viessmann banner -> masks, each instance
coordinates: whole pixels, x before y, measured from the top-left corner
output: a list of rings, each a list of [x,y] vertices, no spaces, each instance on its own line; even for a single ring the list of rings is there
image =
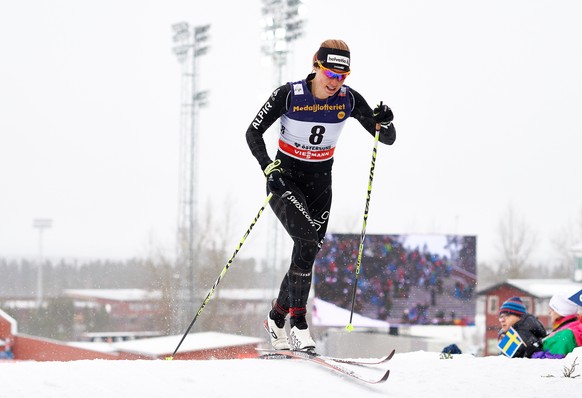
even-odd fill
[[[377,235],[365,236],[355,307],[354,326],[378,327],[399,324],[436,325],[474,325],[476,308],[476,237],[459,235]],[[316,261],[314,277],[313,324],[324,326],[346,326],[349,320],[359,247],[361,238],[359,234],[328,234]]]

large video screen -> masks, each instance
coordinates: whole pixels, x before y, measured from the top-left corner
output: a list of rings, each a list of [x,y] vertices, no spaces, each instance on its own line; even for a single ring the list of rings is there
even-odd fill
[[[364,242],[352,324],[356,327],[377,327],[409,324],[422,325],[474,325],[476,308],[476,237],[455,235],[366,235]],[[349,321],[361,235],[355,234],[327,234],[315,264],[314,281],[313,324],[323,326],[346,326]]]

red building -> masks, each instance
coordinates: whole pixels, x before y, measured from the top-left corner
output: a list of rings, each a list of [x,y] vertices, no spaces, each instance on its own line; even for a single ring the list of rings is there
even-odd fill
[[[4,353],[8,341],[10,345],[10,358],[3,358],[2,360],[63,361],[80,360],[104,359],[115,360],[150,359],[164,359],[173,354],[181,339],[181,335],[147,338],[134,340],[105,343],[77,342],[65,342],[39,337],[26,335],[18,333],[16,321],[0,309],[0,349]],[[213,332],[191,333],[184,339],[177,353],[173,359],[179,360],[190,359],[223,359],[257,357],[256,348],[265,342],[264,339]]]
[[[76,310],[75,321],[76,337],[80,338],[86,331],[88,319],[84,319],[98,312],[107,313],[107,331],[118,332],[151,331],[156,332],[163,328],[159,321],[163,318],[163,312],[160,291],[149,291],[141,289],[69,289],[64,291],[63,296],[73,299]]]
[[[511,279],[485,289],[477,293],[481,296],[485,296],[485,334],[484,355],[498,355],[499,351],[497,347],[497,337],[500,327],[499,318],[499,309],[503,302],[512,297],[516,296],[521,298],[528,312],[536,316],[547,329],[551,329],[548,303],[553,294],[560,292],[569,293],[573,294],[582,289],[582,283],[573,281],[568,279]]]

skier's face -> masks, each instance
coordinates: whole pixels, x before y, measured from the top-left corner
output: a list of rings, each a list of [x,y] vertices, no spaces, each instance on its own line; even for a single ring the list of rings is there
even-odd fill
[[[322,67],[315,67],[316,75],[313,81],[314,86],[313,94],[319,99],[325,99],[335,94],[341,87],[345,81],[348,74],[344,74],[338,73],[332,70]]]

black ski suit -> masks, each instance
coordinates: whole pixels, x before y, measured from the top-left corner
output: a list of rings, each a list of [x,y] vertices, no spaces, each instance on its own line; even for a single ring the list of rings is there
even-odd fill
[[[247,130],[246,137],[250,149],[263,170],[272,162],[267,152],[263,134],[277,119],[281,118],[281,130],[279,136],[279,147],[276,158],[280,159],[287,190],[281,197],[274,195],[270,202],[271,207],[294,242],[290,268],[283,279],[277,300],[278,306],[287,313],[293,307],[295,314],[305,313],[307,301],[311,285],[313,265],[327,229],[332,197],[332,177],[333,151],[342,128],[349,116],[354,117],[373,137],[376,124],[373,118],[373,111],[361,95],[345,85],[334,95],[325,100],[316,99],[310,92],[313,73],[304,80],[286,84],[276,89],[254,118]],[[390,145],[395,141],[396,133],[393,124],[381,128],[379,142]]]

